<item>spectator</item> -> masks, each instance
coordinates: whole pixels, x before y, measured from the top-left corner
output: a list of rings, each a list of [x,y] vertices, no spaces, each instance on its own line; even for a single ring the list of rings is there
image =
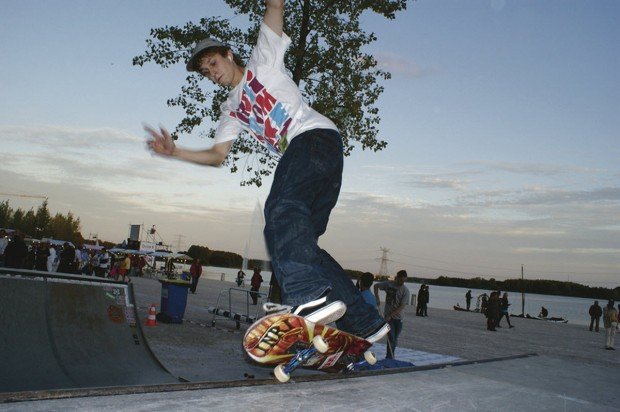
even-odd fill
[[[22,237],[19,233],[15,232],[13,235],[11,240],[6,247],[4,251],[5,257],[5,266],[8,268],[16,268],[20,269],[24,267],[28,252],[28,249]]]
[[[9,239],[4,229],[0,229],[0,267],[4,266],[4,262],[5,260],[4,256],[5,250],[9,242]]]
[[[384,310],[384,318],[390,328],[388,335],[388,341],[386,355],[386,359],[394,359],[395,350],[397,346],[398,338],[402,330],[403,311],[410,298],[410,293],[408,289],[404,284],[408,273],[404,270],[400,270],[393,281],[382,282],[374,285],[374,292],[377,304],[380,305],[379,289],[386,292],[386,298]]]
[[[375,297],[370,289],[373,283],[374,279],[374,275],[370,272],[366,272],[361,275],[359,282],[359,286],[362,296],[366,302],[376,308],[377,304]]]
[[[490,293],[490,295],[487,304],[486,314],[487,320],[487,330],[492,331],[496,331],[496,326],[499,318],[500,306],[499,298],[496,291]]]
[[[96,265],[95,272],[96,276],[105,278],[108,274],[110,270],[111,264],[111,258],[109,254],[105,248],[103,248],[96,257]]]
[[[49,254],[47,260],[47,271],[50,272],[56,272],[59,259],[58,256],[56,249],[53,244],[49,243]]]
[[[242,286],[244,282],[245,274],[241,268],[237,273],[236,282],[237,286],[240,287]]]
[[[251,279],[251,296],[253,303],[251,304],[256,305],[257,305],[258,297],[258,292],[263,281],[263,279],[261,275],[261,269],[255,267],[253,275]]]
[[[198,282],[200,277],[202,273],[202,267],[201,262],[199,258],[195,259],[190,268],[191,280],[191,285],[190,290],[192,294],[195,294]]]
[[[470,309],[472,297],[472,293],[471,290],[468,290],[465,296],[466,302],[466,308],[469,312]]]
[[[604,325],[606,332],[606,344],[605,349],[610,350],[615,350],[614,345],[615,336],[618,323],[618,311],[615,309],[613,300],[609,300],[607,305],[603,311],[603,317]]]
[[[65,242],[59,255],[59,262],[58,271],[62,273],[74,273],[75,271],[74,267],[75,255],[75,249],[67,242]]]
[[[506,317],[507,322],[509,326],[509,328],[513,328],[514,327],[510,322],[510,317],[508,313],[508,306],[509,308],[510,304],[508,301],[508,294],[504,293],[503,297],[500,300],[500,312],[496,327],[501,327],[500,324],[503,317]]]
[[[602,309],[599,305],[598,301],[594,301],[594,304],[590,306],[589,310],[589,314],[591,318],[590,326],[589,327],[589,331],[593,331],[593,326],[595,326],[595,331],[599,333],[599,322],[601,317],[603,313]]]

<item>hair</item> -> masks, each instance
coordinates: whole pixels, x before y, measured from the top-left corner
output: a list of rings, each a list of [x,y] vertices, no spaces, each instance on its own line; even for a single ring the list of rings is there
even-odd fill
[[[406,271],[405,270],[401,270],[397,272],[397,276],[400,277],[402,277],[407,278],[408,276]]]
[[[217,54],[222,55],[220,56],[225,57],[229,54],[227,53],[233,49],[227,46],[213,46],[203,50],[198,54],[194,60],[193,68],[194,72],[198,70],[198,65],[203,58],[210,55]],[[243,67],[246,65],[241,58],[237,54],[233,53],[233,61],[239,66]]]
[[[374,276],[371,272],[366,272],[361,275],[360,280],[360,286],[366,288],[370,288],[374,280]]]

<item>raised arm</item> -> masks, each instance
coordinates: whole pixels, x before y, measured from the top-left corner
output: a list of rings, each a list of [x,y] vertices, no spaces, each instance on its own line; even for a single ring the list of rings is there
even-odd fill
[[[233,141],[224,142],[213,145],[211,148],[204,150],[190,150],[177,147],[174,142],[170,134],[165,128],[161,127],[159,131],[153,128],[148,125],[144,125],[144,130],[150,135],[151,139],[147,141],[148,148],[154,152],[162,156],[175,158],[189,162],[217,167],[221,165],[226,158],[232,146]]]
[[[279,36],[281,36],[283,32],[283,22],[284,4],[284,0],[266,0],[266,10],[263,21],[269,28]]]

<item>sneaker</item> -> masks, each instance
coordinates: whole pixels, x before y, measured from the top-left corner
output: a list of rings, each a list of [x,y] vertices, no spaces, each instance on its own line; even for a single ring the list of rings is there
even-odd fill
[[[263,305],[266,315],[285,313],[291,313],[303,317],[307,320],[314,323],[327,324],[331,323],[341,318],[346,311],[346,305],[341,301],[327,302],[327,297],[324,296],[313,301],[297,306],[284,305],[268,302]]]
[[[390,326],[386,323],[384,323],[368,335],[364,337],[368,342],[374,343],[378,341],[382,338],[387,335],[390,330]]]

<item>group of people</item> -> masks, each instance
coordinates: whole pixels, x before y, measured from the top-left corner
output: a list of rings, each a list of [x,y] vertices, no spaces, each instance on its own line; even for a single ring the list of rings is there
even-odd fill
[[[482,295],[481,302],[480,312],[485,315],[486,319],[487,331],[496,331],[496,328],[501,328],[501,321],[505,316],[509,328],[513,328],[515,326],[510,323],[510,316],[508,313],[508,308],[510,304],[508,300],[508,293],[501,294],[501,291],[492,291],[488,297],[486,294]],[[468,308],[471,298],[471,291],[468,291],[469,297]],[[467,293],[466,295],[466,302],[467,300]]]
[[[89,249],[84,244],[76,248],[70,242],[58,243],[44,241],[28,244],[24,240],[24,236],[18,232],[13,232],[9,238],[5,230],[0,230],[0,265],[10,268],[34,270],[53,273],[79,274],[125,281],[130,281],[130,274],[142,276],[143,269],[146,265],[146,261],[143,256],[128,254],[124,257],[117,259],[104,248],[98,250],[94,248]]]
[[[604,309],[600,307],[598,301],[594,301],[593,305],[590,306],[589,313],[591,319],[589,327],[589,330],[599,332],[599,328],[600,318],[603,317],[603,324],[606,333],[605,340],[605,349],[610,350],[615,350],[614,346],[615,336],[618,327],[620,308],[620,303],[617,310],[614,306],[614,301],[610,299]]]
[[[407,273],[404,269],[398,272],[393,281],[385,281],[374,284],[374,294],[371,290],[374,280],[374,275],[369,272],[363,273],[357,282],[357,286],[364,300],[368,305],[378,308],[381,303],[379,295],[379,291],[385,291],[385,302],[383,316],[390,328],[387,337],[386,359],[394,359],[398,338],[402,330],[404,314],[403,312],[410,299],[410,293],[407,287],[404,285],[407,278]]]
[[[46,241],[42,241],[28,244],[24,241],[24,236],[18,232],[13,232],[9,237],[3,229],[0,233],[0,265],[11,268],[34,270],[49,272],[57,272],[74,274],[79,273],[86,264],[91,258],[88,251],[83,247],[75,249],[70,242],[58,243],[54,243]]]

